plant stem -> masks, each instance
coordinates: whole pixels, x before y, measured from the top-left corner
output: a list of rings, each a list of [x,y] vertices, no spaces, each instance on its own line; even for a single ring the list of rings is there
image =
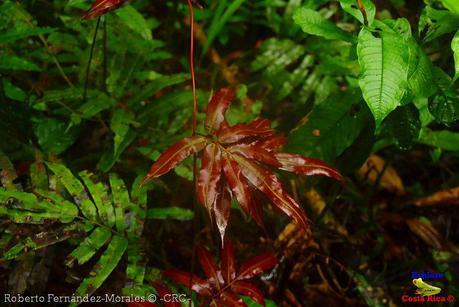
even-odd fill
[[[107,34],[107,16],[104,16],[103,27],[104,27],[103,30],[103,89],[105,93],[108,93],[107,88],[108,65],[107,62],[107,41],[108,43]]]
[[[190,72],[192,84],[193,102],[193,115],[192,132],[192,136],[196,136],[196,128],[197,124],[196,122],[197,108],[196,85],[195,75],[194,68],[194,19],[193,6],[190,0],[186,0],[188,4],[190,17],[190,56],[189,60],[190,64]],[[193,210],[196,214],[197,210],[196,187],[196,183],[197,157],[195,152],[193,155]],[[193,244],[192,248],[191,271],[193,275],[194,270],[195,258],[196,257],[195,248],[197,238],[196,231],[198,224],[198,219],[195,213],[195,218],[193,224]],[[192,275],[190,275],[189,286],[190,291],[190,295],[192,295]],[[189,305],[191,307],[192,305],[192,300],[190,300]]]
[[[86,101],[87,99],[87,93],[88,89],[89,77],[90,68],[93,56],[95,44],[97,36],[98,30],[100,23],[101,18],[100,16],[97,20],[97,22],[93,38],[90,50],[90,53],[88,62],[86,70],[85,82],[84,87],[83,97],[83,101]]]

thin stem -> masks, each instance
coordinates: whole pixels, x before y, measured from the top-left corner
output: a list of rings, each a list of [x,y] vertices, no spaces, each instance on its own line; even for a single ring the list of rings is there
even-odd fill
[[[196,122],[197,108],[196,85],[195,75],[194,68],[194,19],[193,6],[190,0],[187,0],[189,9],[190,19],[190,59],[189,57],[190,65],[190,72],[192,84],[193,102],[193,112],[192,135],[195,136],[196,134],[196,128],[197,124]],[[192,293],[192,275],[194,272],[195,259],[196,255],[195,251],[195,247],[197,239],[196,231],[198,226],[197,216],[195,213],[195,218],[193,224],[193,245],[192,250],[191,269],[191,273],[189,282],[190,296]],[[193,154],[193,209],[196,214],[197,210],[196,185],[197,179],[196,181],[197,158],[196,154]],[[189,300],[189,306],[192,307],[192,300]]]
[[[107,80],[108,72],[107,53],[107,41],[108,43],[107,34],[107,15],[104,16],[103,27],[104,27],[103,30],[103,89],[107,94]]]
[[[196,121],[197,107],[196,88],[196,84],[194,68],[194,19],[193,8],[192,4],[190,0],[187,0],[189,8],[190,16],[190,60],[190,72],[192,84],[193,100],[193,120],[192,135],[194,136],[196,133]]]
[[[101,18],[100,16],[97,20],[97,22],[93,38],[92,43],[90,50],[90,53],[88,62],[86,70],[85,82],[84,87],[83,97],[83,101],[86,101],[87,99],[87,93],[88,89],[89,77],[90,68],[93,56],[95,44],[97,36],[98,30],[100,23]]]

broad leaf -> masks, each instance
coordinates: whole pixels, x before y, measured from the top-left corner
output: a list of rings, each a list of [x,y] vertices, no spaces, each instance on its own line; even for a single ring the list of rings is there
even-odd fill
[[[342,40],[350,42],[354,40],[353,36],[337,27],[334,23],[328,20],[319,13],[313,10],[302,7],[296,10],[293,16],[295,23],[301,27],[303,31],[309,34],[315,35],[323,37],[327,39],[333,39]]]
[[[407,89],[407,65],[409,58],[409,54],[403,40],[400,35],[386,31],[379,32],[377,37],[367,29],[363,28],[359,35],[357,50],[359,61],[361,68],[361,76],[359,82],[364,98],[373,114],[378,127],[383,119],[392,111],[401,104]]]

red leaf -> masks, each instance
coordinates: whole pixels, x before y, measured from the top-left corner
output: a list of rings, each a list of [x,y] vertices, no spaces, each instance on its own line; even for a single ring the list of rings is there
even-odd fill
[[[236,153],[241,155],[249,159],[254,160],[278,167],[282,166],[274,154],[268,151],[261,147],[255,146],[252,144],[238,144],[230,147],[227,149],[232,153]]]
[[[266,253],[254,257],[242,264],[239,272],[236,278],[238,279],[249,279],[266,271],[274,267],[278,262],[277,258],[271,253]]]
[[[231,287],[233,291],[239,294],[243,295],[248,296],[253,300],[259,304],[263,306],[265,305],[263,293],[257,287],[250,283],[245,281],[237,281],[233,283]]]
[[[225,283],[224,282],[223,277],[221,272],[218,268],[213,259],[212,256],[205,248],[198,246],[197,249],[197,255],[202,268],[206,275],[210,283],[216,286],[217,289],[220,289],[220,286]]]
[[[93,4],[92,6],[83,16],[84,19],[90,19],[98,17],[105,14],[110,11],[114,10],[118,8],[124,4],[127,3],[127,0],[96,0]]]
[[[226,182],[224,184],[220,183],[220,191],[218,195],[215,203],[214,210],[215,218],[217,227],[220,233],[222,242],[224,242],[224,237],[226,229],[230,215],[231,205],[231,197],[232,199],[231,191],[229,187]]]
[[[318,159],[304,157],[304,156],[298,154],[280,153],[275,154],[277,160],[283,165],[279,168],[286,171],[292,172],[303,175],[321,175],[333,178],[339,181],[343,179],[342,175],[340,174],[338,170],[328,165],[324,162]]]
[[[224,279],[225,279],[226,283],[230,283],[236,276],[236,272],[234,254],[234,250],[232,242],[230,240],[226,240],[225,239],[223,248],[221,254],[221,267]]]
[[[197,193],[199,201],[203,204],[208,211],[212,217],[214,203],[216,199],[218,191],[218,183],[221,177],[222,168],[221,153],[220,149],[218,145],[213,143],[205,147],[202,159],[202,165],[201,169],[199,173],[197,189]]]
[[[218,133],[218,138],[220,143],[228,144],[238,142],[245,139],[253,137],[265,137],[273,134],[273,129],[270,128],[270,121],[266,119],[260,118],[248,124],[239,124],[225,129],[221,129]]]
[[[220,295],[221,299],[217,301],[220,302],[216,305],[218,306],[233,307],[245,307],[247,306],[240,297],[228,291],[225,291]]]
[[[264,148],[266,150],[270,152],[275,151],[285,144],[288,140],[283,136],[277,135],[273,135],[259,140],[258,140],[253,143],[252,144],[258,147]]]
[[[234,96],[234,92],[228,88],[219,89],[211,99],[207,106],[207,115],[205,123],[205,127],[209,134],[212,134],[219,130],[222,124],[225,120],[225,113],[229,106]]]
[[[241,169],[237,162],[229,158],[227,154],[223,154],[223,169],[229,185],[232,191],[233,195],[235,195],[242,209],[250,216],[255,220],[257,224],[262,225],[262,221],[259,217],[254,210],[254,205],[248,185],[244,178],[242,174]]]
[[[154,287],[155,289],[158,293],[160,297],[160,301],[163,302],[164,306],[167,307],[180,307],[181,305],[180,303],[172,301],[169,301],[172,296],[172,292],[166,287],[158,283],[154,283]]]
[[[190,279],[191,277],[192,289],[193,291],[201,295],[207,296],[211,296],[211,287],[208,281],[202,279],[190,273],[176,270],[163,271],[163,275],[169,278],[179,284],[189,289],[190,283]]]
[[[150,171],[143,180],[143,184],[147,181],[160,176],[168,172],[172,169],[179,163],[188,157],[188,156],[201,150],[205,147],[206,143],[206,138],[201,136],[191,136],[193,137],[186,138],[176,143],[167,149],[158,159],[151,167]]]
[[[242,172],[249,182],[265,194],[273,203],[275,205],[298,223],[302,227],[309,230],[309,224],[303,210],[300,206],[284,189],[280,181],[275,175],[251,162],[242,157],[234,155],[233,156],[242,167]]]

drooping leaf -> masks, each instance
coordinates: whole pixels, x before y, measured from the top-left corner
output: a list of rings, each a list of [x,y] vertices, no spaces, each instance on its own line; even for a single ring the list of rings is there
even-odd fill
[[[160,176],[168,172],[178,164],[186,158],[193,153],[197,153],[205,147],[206,142],[206,138],[201,136],[193,136],[182,140],[171,146],[168,150],[164,152],[152,166],[149,172],[145,178],[144,177],[144,182]]]
[[[303,31],[309,34],[315,35],[323,37],[327,39],[334,39],[347,41],[351,43],[354,39],[352,35],[342,30],[338,27],[332,22],[323,17],[320,13],[310,9],[303,7],[296,10],[293,16],[295,23],[301,27]]]
[[[280,169],[302,175],[310,176],[311,175],[320,175],[330,177],[338,180],[344,179],[338,170],[328,165],[319,159],[309,158],[297,154],[281,153],[276,153],[275,156],[278,162],[281,164]]]
[[[215,288],[220,289],[224,282],[223,277],[221,272],[214,261],[209,251],[203,247],[197,246],[196,252],[198,259],[203,270],[207,277],[208,282],[214,286]]]
[[[229,240],[225,240],[224,243],[223,248],[221,252],[221,269],[225,282],[228,283],[235,279],[236,275],[236,265],[234,255],[234,248],[233,243]]]
[[[239,270],[236,278],[244,280],[246,279],[250,279],[272,268],[279,263],[277,259],[272,253],[263,253],[265,254],[258,255],[248,260],[242,264]]]
[[[215,218],[215,222],[220,233],[221,239],[224,243],[224,238],[230,215],[231,205],[232,194],[230,188],[226,182],[223,183],[221,182],[219,187],[220,191],[215,202],[214,210]]]
[[[210,295],[210,286],[209,282],[189,273],[176,270],[168,270],[163,272],[163,275],[169,278],[177,283],[182,285],[187,288],[189,287],[191,281],[192,286],[192,290],[201,295]]]
[[[409,54],[400,35],[386,31],[382,31],[378,33],[380,37],[377,37],[367,29],[363,28],[360,33],[358,42],[357,51],[362,73],[359,82],[364,98],[373,114],[378,126],[388,114],[401,104],[407,88],[407,66]]]
[[[198,176],[197,193],[198,199],[210,213],[213,211],[213,207],[217,196],[218,190],[218,183],[219,183],[222,171],[222,162],[221,151],[218,145],[213,143],[206,146],[203,153],[202,162],[202,166]]]
[[[219,130],[222,124],[225,120],[225,114],[234,96],[234,92],[228,88],[219,89],[211,99],[207,106],[205,126],[207,130],[207,132],[211,134]]]
[[[229,186],[231,189],[232,193],[236,198],[242,209],[258,223],[256,224],[262,225],[262,221],[259,217],[254,208],[255,205],[250,192],[249,187],[242,174],[241,168],[238,163],[226,154],[223,154],[223,170]]]
[[[233,155],[234,158],[241,167],[243,176],[255,187],[265,194],[276,206],[294,220],[301,227],[305,229],[309,229],[309,223],[303,210],[297,202],[287,193],[279,180],[275,175],[240,156]]]

